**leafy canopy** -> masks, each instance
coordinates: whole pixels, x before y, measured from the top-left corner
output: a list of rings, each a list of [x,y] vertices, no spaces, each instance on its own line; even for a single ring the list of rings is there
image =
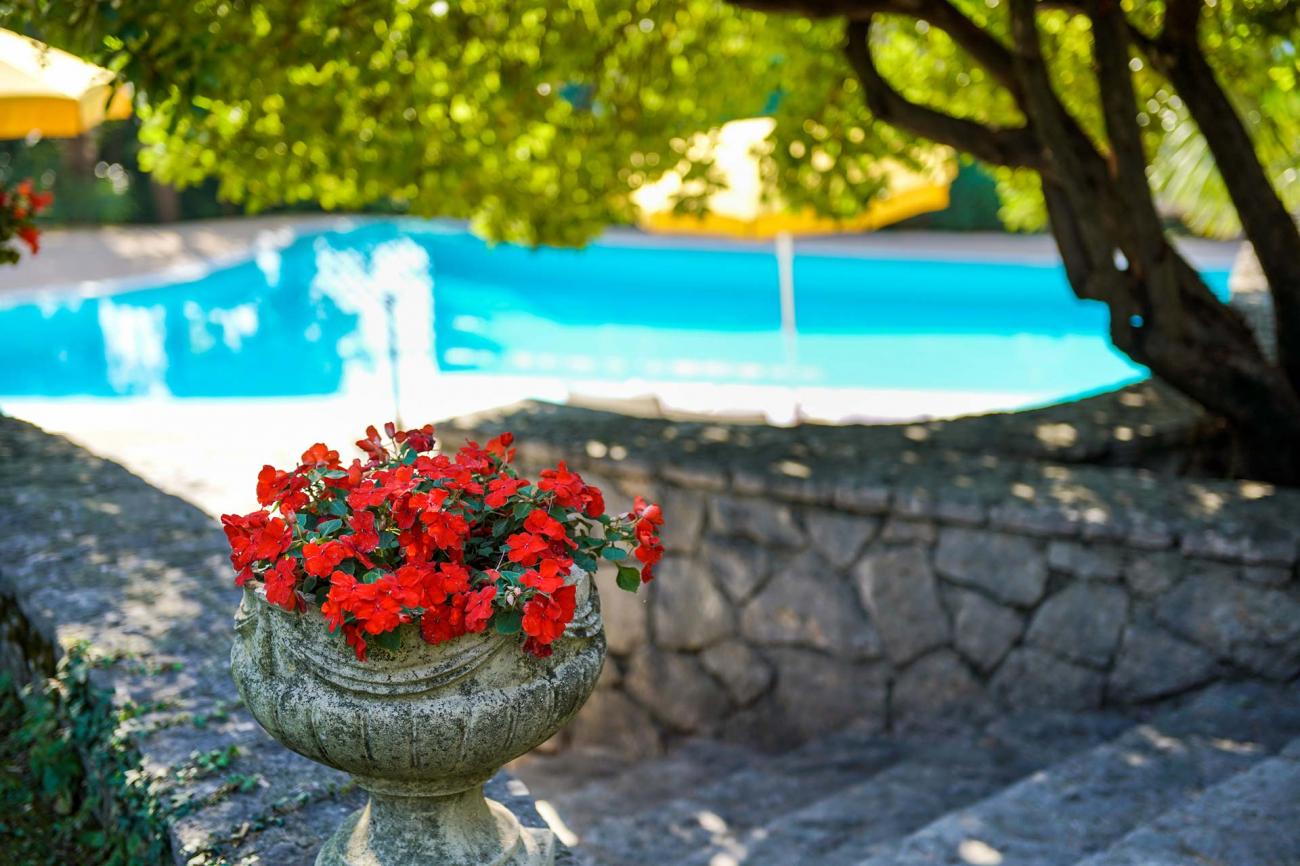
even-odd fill
[[[223,196],[254,209],[315,199],[327,208],[356,209],[388,201],[415,214],[467,217],[483,235],[527,243],[581,243],[607,224],[633,218],[629,191],[675,166],[707,181],[708,164],[685,165],[688,137],[730,119],[770,112],[778,120],[763,171],[787,201],[841,217],[854,213],[884,186],[872,165],[880,155],[915,160],[930,145],[872,118],[843,53],[843,23],[753,12],[710,0],[353,0],[154,0],[148,3],[90,0],[19,0],[5,24],[110,65],[143,91],[142,164],[168,182],[184,186],[215,176]],[[1292,145],[1300,139],[1300,5],[1286,0],[1218,0],[1203,16],[1201,42],[1253,134],[1261,159],[1291,208],[1300,208],[1300,185]],[[961,117],[1003,125],[1019,120],[1013,99],[941,29],[912,18],[887,17],[873,31],[873,55],[889,81],[907,98]],[[1224,235],[1239,228],[1212,160],[1174,90],[1135,54],[1131,60],[1155,187],[1197,230]],[[1058,93],[1093,136],[1104,137],[1087,20],[1054,3],[1038,15]],[[1004,218],[1012,227],[1033,228],[1045,221],[1034,173],[997,169]],[[1006,0],[952,0],[955,6],[1005,43],[1009,41]],[[1164,5],[1156,0],[1126,0],[1130,21],[1148,33],[1160,25]]]

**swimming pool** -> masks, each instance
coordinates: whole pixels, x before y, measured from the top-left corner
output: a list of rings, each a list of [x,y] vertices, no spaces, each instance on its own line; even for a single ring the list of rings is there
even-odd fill
[[[1076,299],[1056,265],[963,261],[922,261],[798,253],[794,265],[797,335],[791,344],[781,334],[776,261],[767,250],[686,246],[667,241],[601,242],[579,251],[486,245],[456,225],[386,220],[303,237],[194,278],[114,292],[53,292],[0,303],[0,397],[198,398],[320,396],[394,387],[410,393],[459,375],[513,377],[633,393],[659,393],[679,386],[806,390],[832,394],[911,394],[939,415],[952,395],[980,395],[980,408],[1007,409],[1074,396],[1145,378],[1146,372],[1109,346],[1105,307]],[[1226,296],[1227,271],[1210,271],[1206,279]]]

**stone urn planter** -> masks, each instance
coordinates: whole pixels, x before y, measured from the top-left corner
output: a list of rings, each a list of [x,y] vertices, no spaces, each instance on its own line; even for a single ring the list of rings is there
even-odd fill
[[[350,774],[370,796],[367,805],[343,822],[317,855],[318,866],[548,866],[554,861],[554,841],[550,831],[524,828],[504,806],[484,798],[482,785],[505,764],[552,737],[579,709],[593,690],[604,659],[605,643],[598,598],[588,574],[578,572],[577,612],[548,657],[539,659],[519,652],[519,635],[468,634],[435,646],[422,641],[414,625],[402,626],[402,648],[392,655],[376,649],[364,663],[327,626],[319,609],[295,614],[267,602],[264,589],[247,587],[236,617],[237,638],[232,651],[232,673],[240,694],[253,716],[279,743],[308,758]]]

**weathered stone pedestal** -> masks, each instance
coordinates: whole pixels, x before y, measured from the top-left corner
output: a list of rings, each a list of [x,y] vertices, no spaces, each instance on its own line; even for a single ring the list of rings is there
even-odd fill
[[[372,793],[369,804],[348,818],[325,844],[316,861],[317,866],[369,866],[373,864],[489,864],[493,866],[551,866],[554,861],[554,835],[548,831],[521,827],[517,819],[501,804],[485,799],[480,786],[459,793],[437,797],[395,797]]]
[[[404,626],[402,649],[393,656],[375,648],[367,662],[359,662],[338,635],[330,635],[318,611],[295,615],[267,603],[262,591],[247,590],[236,617],[237,640],[232,651],[232,675],[252,716],[280,743],[308,758],[350,773],[371,796],[366,806],[348,818],[324,845],[316,866],[552,866],[555,854],[552,833],[522,827],[508,809],[484,798],[482,786],[501,766],[547,740],[577,712],[592,691],[604,660],[605,644],[597,597],[586,574],[579,576],[578,613],[547,660],[522,654],[517,637],[489,633],[467,635],[436,647],[422,642],[414,626]]]

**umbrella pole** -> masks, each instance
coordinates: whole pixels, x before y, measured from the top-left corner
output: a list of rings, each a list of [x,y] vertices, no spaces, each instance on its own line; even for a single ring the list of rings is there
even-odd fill
[[[781,326],[787,375],[792,387],[793,409],[793,416],[796,423],[800,417],[800,409],[797,394],[794,390],[798,359],[797,350],[797,331],[793,267],[794,253],[793,238],[789,232],[778,232],[775,237],[775,250],[777,259],[780,300]]]

